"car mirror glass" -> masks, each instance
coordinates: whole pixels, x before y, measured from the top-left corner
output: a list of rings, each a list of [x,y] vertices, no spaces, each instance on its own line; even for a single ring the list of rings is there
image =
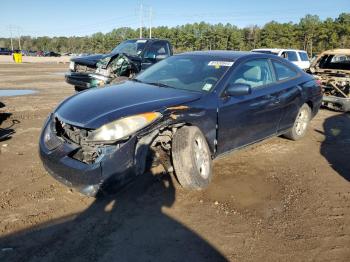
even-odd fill
[[[242,84],[238,83],[240,84],[229,84],[226,90],[225,94],[228,96],[242,96],[251,94],[252,90],[250,85],[248,84]]]

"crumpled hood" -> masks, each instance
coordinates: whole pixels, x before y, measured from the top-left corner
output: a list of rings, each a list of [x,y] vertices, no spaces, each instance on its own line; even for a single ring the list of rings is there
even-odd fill
[[[95,55],[80,57],[75,57],[70,60],[72,61],[79,64],[84,65],[92,66],[96,66],[96,63],[102,59],[109,56],[110,54],[105,55],[99,54],[100,55]]]
[[[98,88],[79,93],[67,99],[58,106],[54,113],[61,120],[72,125],[91,129],[95,129],[105,124],[123,117],[141,113],[161,110],[166,107],[183,104],[199,99],[203,95],[200,93],[193,92],[171,88],[158,87],[146,84],[129,81],[120,84],[99,89]]]

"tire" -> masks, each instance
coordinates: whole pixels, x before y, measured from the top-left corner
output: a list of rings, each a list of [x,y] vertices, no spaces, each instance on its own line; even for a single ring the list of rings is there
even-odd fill
[[[75,91],[78,92],[82,91],[84,89],[82,89],[78,86],[74,86]]]
[[[211,153],[205,138],[201,131],[196,126],[184,126],[176,131],[173,138],[172,145],[172,157],[175,174],[181,186],[187,189],[202,189],[208,186],[211,180],[212,174],[212,166]]]
[[[304,137],[307,131],[311,118],[311,111],[310,107],[307,104],[303,104],[298,113],[292,128],[285,134],[283,135],[288,139],[296,141]]]

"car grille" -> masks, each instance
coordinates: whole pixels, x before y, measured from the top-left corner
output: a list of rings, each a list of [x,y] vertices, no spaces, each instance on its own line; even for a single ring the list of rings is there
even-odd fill
[[[75,71],[78,72],[92,73],[95,72],[96,69],[92,67],[89,67],[85,65],[76,64],[75,67]]]

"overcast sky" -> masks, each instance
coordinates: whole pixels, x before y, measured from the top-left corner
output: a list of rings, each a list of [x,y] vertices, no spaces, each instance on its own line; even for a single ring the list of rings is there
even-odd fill
[[[343,12],[350,12],[350,0],[344,0],[242,0],[178,0],[174,1],[164,0],[72,0],[19,0],[15,1],[2,0],[0,6],[0,37],[10,37],[10,26],[13,34],[40,36],[58,36],[87,35],[97,32],[108,32],[117,27],[127,26],[138,29],[140,22],[140,3],[143,2],[143,20],[147,27],[149,23],[149,9],[152,8],[153,14],[152,25],[157,26],[162,25],[173,26],[202,21],[213,23],[230,23],[242,27],[254,24],[261,25],[272,20],[280,22],[297,22],[307,14],[317,14],[322,19],[329,17],[334,18]]]

